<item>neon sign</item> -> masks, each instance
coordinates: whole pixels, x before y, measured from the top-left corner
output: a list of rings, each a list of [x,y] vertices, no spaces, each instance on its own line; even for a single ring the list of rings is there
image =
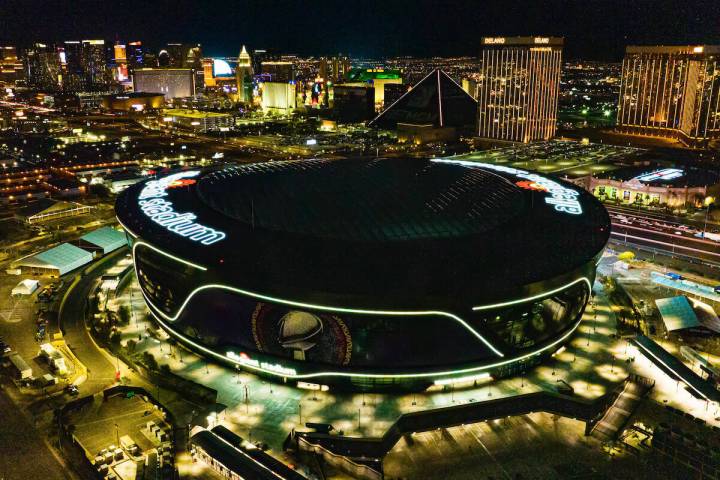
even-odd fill
[[[470,167],[483,168],[510,174],[529,181],[515,184],[522,188],[546,192],[545,202],[553,206],[556,211],[575,215],[579,215],[583,212],[582,207],[578,199],[580,192],[563,186],[557,182],[545,177],[519,169],[492,164],[478,162],[448,159],[432,159],[431,161],[438,163],[444,163],[457,164]]]
[[[682,177],[684,175],[684,171],[680,169],[674,168],[666,168],[655,171],[643,174],[636,177],[633,179],[642,182],[650,182],[658,180],[661,181],[666,181],[671,180]]]
[[[237,354],[229,350],[226,354],[228,359],[241,365],[257,369],[261,369],[273,373],[286,376],[296,376],[297,374],[295,369],[284,367],[282,365],[265,362],[261,362],[255,359],[250,358],[246,353],[242,352]]]
[[[175,211],[172,202],[166,199],[168,189],[190,185],[195,182],[186,179],[197,176],[200,171],[186,171],[170,175],[157,180],[150,181],[146,183],[140,193],[138,203],[142,212],[154,222],[172,232],[189,239],[207,245],[218,242],[226,237],[225,233],[195,222],[196,216],[192,213],[179,213]]]
[[[501,37],[487,37],[483,39],[484,44],[504,44],[505,42],[505,38]]]

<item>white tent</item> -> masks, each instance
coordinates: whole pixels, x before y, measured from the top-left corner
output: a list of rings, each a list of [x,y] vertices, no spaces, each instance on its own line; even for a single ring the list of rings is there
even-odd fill
[[[24,279],[17,284],[12,290],[11,295],[31,295],[39,286],[39,281],[31,279]]]

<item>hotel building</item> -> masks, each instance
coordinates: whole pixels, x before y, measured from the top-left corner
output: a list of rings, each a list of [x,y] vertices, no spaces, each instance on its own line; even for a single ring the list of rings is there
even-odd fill
[[[720,79],[718,60],[720,46],[627,46],[623,65],[618,108],[617,125],[620,132],[628,134],[674,138],[689,146],[703,147],[712,139],[720,136]]]
[[[484,37],[482,41],[482,50],[480,56],[480,75],[477,86],[478,114],[478,137],[525,143],[536,140],[548,140],[554,136],[556,128],[563,39],[555,37]]]

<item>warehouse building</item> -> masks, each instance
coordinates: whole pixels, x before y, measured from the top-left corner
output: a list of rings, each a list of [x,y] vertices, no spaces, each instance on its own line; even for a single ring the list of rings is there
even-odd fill
[[[89,263],[93,260],[93,253],[68,243],[64,243],[45,251],[37,254],[20,260],[15,263],[16,268],[20,268],[23,274],[42,275],[48,275],[54,277],[58,277]]]

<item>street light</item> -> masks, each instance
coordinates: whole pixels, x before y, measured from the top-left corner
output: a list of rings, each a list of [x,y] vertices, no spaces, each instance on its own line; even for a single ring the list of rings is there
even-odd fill
[[[706,213],[704,223],[703,233],[703,237],[704,239],[707,229],[707,225],[710,205],[714,203],[715,199],[715,198],[711,196],[707,196],[704,200],[704,202],[703,202],[706,207]]]

